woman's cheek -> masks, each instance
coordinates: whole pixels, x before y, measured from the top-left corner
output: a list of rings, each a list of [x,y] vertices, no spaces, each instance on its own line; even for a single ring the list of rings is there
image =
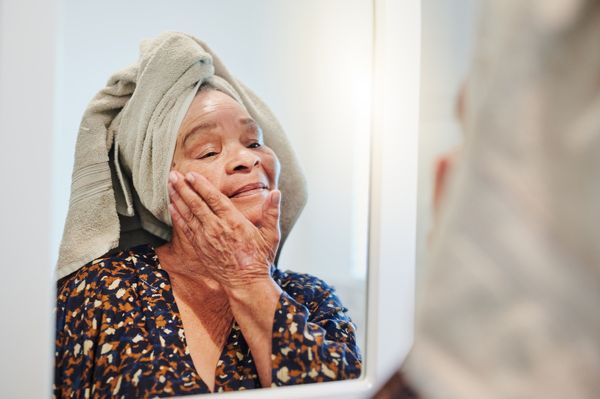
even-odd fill
[[[274,186],[278,186],[278,181],[280,169],[280,164],[278,159],[273,151],[269,148],[269,152],[265,154],[263,162],[266,172],[270,178]],[[272,187],[271,189],[277,188],[276,187]]]
[[[194,172],[204,177],[215,187],[221,191],[221,184],[225,169],[224,165],[217,161],[215,162],[204,162],[200,160],[196,160],[196,162],[191,162],[188,166],[188,172]]]
[[[182,174],[184,174],[188,172],[195,172],[200,174],[204,176],[205,175],[204,170],[197,159],[187,159],[182,161],[179,170]]]

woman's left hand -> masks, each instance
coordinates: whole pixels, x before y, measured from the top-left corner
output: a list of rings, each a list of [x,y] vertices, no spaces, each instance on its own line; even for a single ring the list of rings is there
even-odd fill
[[[195,263],[202,265],[207,276],[217,281],[226,289],[238,289],[253,283],[270,279],[270,268],[273,261],[279,244],[280,236],[279,222],[281,193],[277,190],[271,191],[265,200],[262,211],[263,217],[260,225],[255,227],[234,205],[229,198],[222,194],[212,183],[202,176],[193,172],[186,173],[185,179],[179,172],[173,171],[170,178],[169,190],[171,198],[170,210],[174,226],[181,230],[193,248],[197,258]]]
[[[270,271],[280,240],[279,222],[281,193],[277,190],[270,191],[262,207],[262,219],[257,227],[237,209],[228,197],[224,195],[205,178],[197,173],[189,172],[184,179],[179,172],[172,172],[169,190],[172,202],[169,206],[173,220],[173,225],[184,234],[195,256],[193,263],[195,268],[199,268],[198,273],[216,280],[225,289],[233,315],[238,323],[252,353],[262,386],[267,388],[272,382],[272,332],[274,316],[281,293],[281,289],[271,277]]]

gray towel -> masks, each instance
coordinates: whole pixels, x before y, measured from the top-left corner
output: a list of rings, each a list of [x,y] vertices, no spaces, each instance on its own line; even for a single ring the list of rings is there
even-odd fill
[[[167,181],[179,126],[200,83],[207,82],[238,100],[262,128],[266,144],[274,150],[281,162],[280,189],[282,193],[282,209],[281,222],[282,238],[280,248],[304,206],[307,196],[304,178],[292,149],[281,127],[268,107],[253,93],[232,76],[214,53],[199,40],[186,34],[169,32],[142,43],[138,63],[116,73],[110,78],[106,86],[92,100],[84,114],[77,139],[70,203],[59,254],[56,277],[60,278],[69,274],[92,260],[113,250],[147,242],[156,243],[169,240],[171,232],[168,204]]]

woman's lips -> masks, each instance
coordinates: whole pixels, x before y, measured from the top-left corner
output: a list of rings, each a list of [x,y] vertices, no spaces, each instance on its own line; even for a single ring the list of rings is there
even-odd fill
[[[232,194],[228,198],[237,198],[249,196],[261,193],[268,189],[267,185],[260,183],[252,183],[244,186],[238,189]]]

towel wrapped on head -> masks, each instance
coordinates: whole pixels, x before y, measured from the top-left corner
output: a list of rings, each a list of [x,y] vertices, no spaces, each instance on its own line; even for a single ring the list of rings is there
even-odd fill
[[[180,125],[200,85],[206,84],[227,94],[243,105],[262,129],[266,145],[272,148],[279,158],[282,168],[279,185],[282,196],[281,226],[282,236],[280,248],[305,204],[307,197],[304,178],[292,149],[281,127],[268,107],[254,94],[231,75],[213,52],[199,40],[186,34],[169,32],[142,43],[138,63],[114,74],[103,89],[95,96],[84,113],[77,140],[69,210],[62,239],[57,268],[57,279],[66,276],[92,260],[116,249],[123,249],[140,243],[168,241],[171,233],[167,185],[171,162]]]

